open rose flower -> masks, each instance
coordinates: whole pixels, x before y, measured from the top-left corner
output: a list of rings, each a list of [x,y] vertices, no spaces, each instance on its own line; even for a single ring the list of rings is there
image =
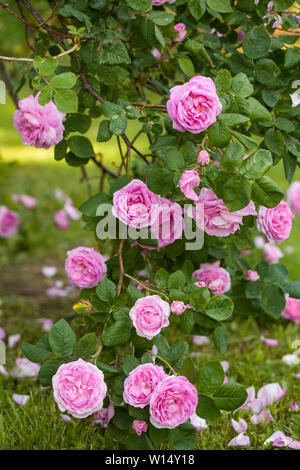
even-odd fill
[[[211,290],[214,295],[222,294],[226,292],[230,289],[231,285],[230,275],[227,270],[226,270],[220,266],[220,261],[217,261],[213,263],[204,263],[200,264],[200,268],[193,273],[192,278],[197,279],[201,282],[204,282],[206,286]]]
[[[196,171],[189,170],[182,173],[179,183],[179,186],[181,191],[187,198],[195,201],[198,199],[198,195],[195,193],[194,188],[200,185],[200,178],[198,172]]]
[[[151,397],[157,386],[165,377],[166,375],[162,367],[150,363],[146,363],[138,366],[130,372],[124,383],[124,389],[123,396],[124,402],[137,408],[143,408],[149,404]]]
[[[181,132],[189,131],[194,134],[202,132],[216,122],[216,118],[222,112],[222,106],[217,94],[216,88],[212,79],[202,76],[195,76],[186,83],[182,85],[178,85],[170,89],[170,98],[167,103],[167,111],[173,122],[173,128]]]
[[[165,428],[172,429],[187,421],[195,413],[198,402],[198,397],[196,388],[190,383],[185,376],[167,376],[163,381],[159,383],[151,397],[150,402],[150,420],[153,426],[157,428]]]
[[[286,195],[287,199],[287,203],[294,214],[300,214],[300,181],[295,181],[289,188]]]
[[[167,327],[169,324],[170,307],[168,303],[162,299],[157,295],[152,295],[138,299],[130,311],[129,314],[135,328],[138,336],[144,337],[150,340],[160,332],[162,328]]]
[[[288,205],[283,200],[275,207],[270,209],[263,206],[261,206],[258,213],[257,222],[257,227],[260,232],[263,233],[270,242],[279,243],[285,240],[289,237],[292,226],[292,222],[294,217]]]
[[[290,320],[295,323],[298,324],[300,323],[300,299],[290,297],[287,293],[285,297],[286,299],[286,303],[285,308],[282,314],[282,317],[286,319]]]
[[[67,252],[67,258],[65,262],[65,269],[68,277],[76,286],[89,288],[97,285],[100,280],[106,275],[107,268],[102,255],[91,248],[83,247],[78,247]]]
[[[142,432],[147,432],[148,426],[146,422],[144,421],[138,420],[134,420],[133,423],[133,428],[136,432],[138,436],[140,436]]]
[[[65,113],[60,112],[52,100],[43,106],[39,104],[38,99],[39,93],[35,97],[31,95],[26,98],[19,101],[18,104],[18,110],[15,111],[14,116],[14,125],[20,134],[24,145],[32,145],[37,148],[42,148],[47,149],[54,145],[58,144],[63,138],[64,127],[62,122],[65,117]]]
[[[13,211],[10,211],[6,206],[2,205],[1,207],[0,205],[0,238],[7,238],[17,233],[18,226],[20,221],[17,213]]]
[[[61,365],[52,379],[54,398],[61,412],[67,411],[73,416],[79,418],[84,418],[102,409],[104,399],[107,391],[107,387],[104,381],[104,373],[94,365],[79,358],[78,360]]]

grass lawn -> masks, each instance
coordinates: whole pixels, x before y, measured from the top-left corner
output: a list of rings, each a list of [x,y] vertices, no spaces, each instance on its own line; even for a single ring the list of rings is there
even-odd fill
[[[2,314],[0,318],[0,327],[5,328],[7,335],[21,333],[22,339],[34,343],[41,335],[41,326],[36,320],[41,317],[50,317],[55,321],[62,317],[72,319],[71,309],[76,293],[66,298],[50,298],[44,293],[52,282],[41,275],[41,266],[54,264],[59,269],[55,279],[66,282],[64,267],[65,251],[81,244],[97,246],[89,232],[84,231],[81,221],[73,221],[68,230],[62,231],[56,228],[53,222],[53,212],[59,208],[54,198],[54,188],[61,188],[73,198],[77,207],[87,198],[87,188],[81,181],[80,169],[68,167],[64,162],[54,162],[52,150],[46,151],[22,146],[20,137],[13,128],[12,121],[13,106],[9,103],[1,106],[0,121],[0,155],[5,162],[17,161],[8,177],[0,179],[0,195],[9,193],[26,193],[37,197],[39,202],[35,215],[22,211],[21,216],[26,224],[30,218],[32,233],[26,233],[25,246],[16,248],[12,242],[7,249],[0,248],[0,297],[2,301]],[[230,325],[231,343],[224,357],[217,353],[212,343],[201,347],[194,346],[194,352],[202,352],[196,361],[218,359],[230,361],[228,376],[247,387],[254,385],[256,390],[269,382],[278,382],[287,389],[286,396],[270,408],[274,423],[251,425],[249,412],[238,412],[235,416],[246,418],[249,426],[247,433],[250,437],[251,449],[262,449],[264,440],[279,429],[296,440],[300,438],[299,413],[289,410],[289,404],[299,398],[299,382],[294,376],[298,366],[286,366],[281,359],[283,355],[293,352],[291,343],[299,337],[299,327],[280,323],[268,325],[269,336],[278,340],[280,344],[272,349],[260,340],[261,332],[253,320],[234,320]],[[20,381],[0,375],[0,444],[0,449],[112,449],[115,444],[106,438],[101,427],[92,425],[92,418],[66,423],[60,418],[60,413],[54,401],[50,390],[41,390],[38,384],[27,379]],[[224,413],[217,424],[210,424],[209,428],[198,434],[197,445],[199,449],[225,449],[235,434],[230,422],[232,415]],[[300,280],[300,249],[299,242],[300,216],[295,221],[291,238],[280,246],[285,253],[283,261],[289,267],[291,279]],[[114,142],[105,144],[95,144],[95,151],[103,153],[103,164],[112,165],[119,160]],[[16,358],[21,357],[20,342],[15,348],[8,350],[6,367],[8,371],[13,368]],[[287,189],[288,185],[284,178],[281,164],[272,170],[272,176],[282,188]],[[32,396],[24,408],[12,401],[12,393],[28,394]],[[91,163],[86,170],[92,177],[98,173]],[[94,137],[97,130],[96,123],[89,134]],[[171,335],[180,337],[180,331],[175,328]],[[133,123],[128,133],[133,135],[136,131]],[[97,191],[97,180],[93,179],[93,192]],[[294,177],[300,181],[300,169]],[[146,143],[137,140],[138,147]]]

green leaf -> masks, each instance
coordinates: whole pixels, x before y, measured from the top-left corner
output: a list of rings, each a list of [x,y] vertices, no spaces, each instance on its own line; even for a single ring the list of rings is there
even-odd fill
[[[56,90],[56,92],[54,95],[54,101],[57,107],[61,112],[68,113],[76,113],[78,109],[78,99],[77,95],[74,90],[64,89],[59,89],[61,90]]]
[[[121,430],[129,430],[132,426],[132,418],[131,418],[127,409],[119,407],[118,406],[115,410],[115,414],[112,421],[114,426]]]
[[[249,118],[250,117],[235,113],[224,113],[219,116],[219,120],[220,122],[224,122],[226,124],[230,127],[244,123],[250,120],[249,119]]]
[[[47,76],[54,72],[58,65],[58,60],[54,58],[48,58],[42,62],[38,68],[41,75]]]
[[[223,368],[220,362],[216,361],[210,361],[200,366],[198,374],[197,383],[199,391],[206,394],[210,394],[216,391],[223,383],[225,375]]]
[[[242,162],[240,169],[240,173],[246,176],[247,178],[252,179],[260,178],[272,167],[273,161],[271,154],[268,150],[259,149]]]
[[[123,116],[118,116],[116,117],[111,119],[110,125],[110,129],[111,133],[117,136],[121,136],[126,130],[127,126],[127,119]]]
[[[79,209],[84,215],[89,216],[96,216],[97,209],[100,205],[109,201],[110,200],[108,196],[104,193],[99,193],[93,196],[82,204]]]
[[[111,303],[114,299],[116,295],[116,287],[114,283],[106,277],[100,281],[96,288],[96,293],[99,299],[106,302],[110,302]]]
[[[273,285],[269,285],[265,284],[263,288],[261,301],[263,310],[269,315],[275,318],[279,318],[285,307],[286,302],[283,290],[279,286]]]
[[[235,96],[241,97],[245,98],[249,96],[253,93],[253,87],[250,82],[246,74],[242,72],[233,77],[232,84],[232,89]]]
[[[206,1],[204,0],[189,0],[188,4],[188,8],[191,14],[196,21],[197,21],[204,15],[206,8]]]
[[[270,48],[271,44],[271,39],[265,27],[262,25],[257,27],[251,28],[249,32],[247,32],[242,43],[245,55],[250,58],[256,59],[261,58],[267,54]]]
[[[219,409],[227,411],[231,411],[235,409],[240,407],[244,403],[247,398],[247,392],[242,385],[234,382],[228,382],[224,384],[214,393],[213,400]]]
[[[54,358],[47,360],[41,367],[39,373],[39,380],[42,386],[51,386],[52,384],[52,378],[55,374],[59,366],[63,363],[60,359],[56,358]]]
[[[91,119],[88,115],[80,113],[72,113],[67,116],[67,117],[64,123],[65,127],[68,132],[75,132],[86,133],[90,127],[91,123]]]
[[[128,355],[128,354],[124,356],[123,361],[123,370],[126,375],[130,375],[128,374],[134,369],[140,365],[140,363],[138,359],[131,355]]]
[[[248,102],[250,110],[250,118],[253,122],[258,121],[264,122],[265,121],[270,121],[272,120],[272,116],[270,112],[258,101],[251,97],[249,99],[248,97]]]
[[[75,84],[77,80],[77,76],[74,73],[70,72],[65,72],[67,73],[62,73],[58,75],[57,75],[50,80],[51,85],[55,88],[72,88]]]
[[[242,209],[248,205],[250,201],[251,197],[251,184],[249,180],[242,176],[235,175],[228,178],[225,182],[223,188],[223,200],[229,211],[234,212]]]
[[[121,321],[117,321],[111,326],[107,328],[102,338],[103,342],[104,345],[108,347],[128,342],[130,338],[130,327],[128,323],[128,322]]]
[[[207,0],[207,3],[208,7],[218,12],[223,13],[230,13],[232,12],[232,8],[230,2],[230,0]]]
[[[257,81],[265,85],[270,85],[280,74],[280,70],[276,64],[276,63],[269,59],[262,59],[258,61],[257,60],[255,67],[255,77]]]
[[[217,327],[214,331],[213,336],[213,340],[216,348],[221,354],[225,353],[227,349],[229,340],[229,333],[227,328],[225,325],[221,325],[223,326]]]
[[[178,59],[178,62],[181,69],[188,77],[193,77],[195,74],[195,70],[194,65],[190,58],[188,57],[182,57]]]
[[[122,41],[118,39],[111,39],[104,42],[100,50],[99,60],[100,64],[108,64],[112,65],[125,64],[129,64],[131,61],[126,48]]]
[[[284,195],[283,191],[273,180],[266,176],[263,177],[256,180],[252,187],[252,195],[251,199],[263,206],[270,208],[274,207],[279,204]]]
[[[231,171],[233,171],[237,169],[241,164],[243,159],[244,151],[244,150],[241,144],[237,142],[236,142],[234,143],[233,143],[227,148],[221,161],[221,167],[226,170]]]
[[[74,353],[78,358],[87,359],[91,357],[96,352],[97,342],[96,334],[94,333],[87,333],[77,342],[74,349]]]
[[[46,350],[41,347],[37,345],[32,345],[26,342],[23,342],[21,347],[22,351],[27,358],[31,361],[35,363],[40,363],[44,361],[49,356],[50,352],[50,351]]]
[[[148,427],[149,433],[150,438],[153,443],[153,444],[158,445],[163,443],[163,442],[168,440],[169,432],[169,430],[165,428],[159,429],[150,424]]]
[[[126,2],[130,8],[131,6],[131,8],[136,11],[147,12],[151,9],[152,5],[152,0],[126,0]]]
[[[211,145],[218,148],[222,148],[226,147],[230,140],[231,134],[230,136],[230,131],[228,127],[225,123],[221,122],[216,122],[216,123],[209,127],[207,132],[210,144]]]
[[[104,373],[105,379],[106,380],[108,380],[120,374],[123,371],[119,368],[113,367],[98,360],[97,361],[97,367]]]
[[[194,450],[195,447],[196,431],[194,427],[191,423],[187,422],[182,424],[174,429],[169,430],[169,435],[170,443],[173,448],[177,450]]]
[[[147,435],[148,434],[142,433],[139,437],[135,434],[130,434],[125,442],[125,446],[127,450],[152,450],[152,445]]]
[[[206,307],[210,300],[210,292],[208,288],[206,287],[201,287],[203,288],[198,288],[191,294],[190,298],[191,304],[195,305],[196,309],[201,311],[202,310]]]
[[[48,85],[44,86],[39,95],[38,100],[39,104],[43,106],[48,103],[53,96],[53,91]]]
[[[164,288],[168,287],[168,285],[169,273],[165,270],[162,268],[160,268],[156,273],[154,279],[156,285],[160,288]]]
[[[216,421],[220,416],[220,412],[215,403],[213,399],[208,396],[199,393],[198,398],[198,403],[196,411],[196,414],[200,417],[207,420],[212,421]]]
[[[289,70],[289,69],[297,67],[300,63],[300,59],[299,48],[296,47],[294,48],[291,47],[286,49],[284,59],[284,68]]]
[[[52,350],[56,355],[66,357],[71,355],[73,351],[76,341],[76,337],[74,332],[67,322],[63,318],[54,324],[49,333],[49,343]]]
[[[182,289],[184,286],[186,282],[185,276],[183,272],[180,270],[178,270],[170,275],[168,281],[168,288],[171,289]]]
[[[185,376],[191,383],[195,383],[197,375],[197,371],[194,363],[191,357],[189,356],[184,360],[181,371],[181,375]]]
[[[162,33],[156,24],[154,27],[155,36],[156,38],[163,48],[166,47],[166,42]]]
[[[83,136],[75,135],[76,136],[71,136],[68,141],[69,147],[73,154],[80,158],[88,158],[94,156],[94,150],[92,145],[89,139]]]
[[[232,300],[228,297],[224,295],[215,295],[210,301],[208,305],[205,310],[206,315],[207,315],[211,318],[221,321],[228,319],[232,314],[233,308],[233,304]]]
[[[173,347],[168,350],[167,357],[166,357],[171,366],[177,371],[181,370],[183,363],[189,352],[189,346],[187,342],[185,341],[181,341],[176,343]]]
[[[285,152],[285,146],[283,137],[280,131],[278,130],[268,129],[266,133],[264,138],[265,142],[266,145],[269,150],[277,155],[283,155]]]
[[[147,16],[150,20],[158,26],[166,26],[173,22],[174,18],[174,15],[170,13],[161,11],[154,11],[150,13]]]
[[[108,120],[103,120],[99,125],[98,131],[97,138],[96,137],[97,142],[105,142],[111,139],[111,138],[113,134],[110,128],[110,121]]]
[[[231,73],[226,69],[220,69],[214,81],[218,92],[226,91],[230,90],[230,89],[232,85],[232,80]]]

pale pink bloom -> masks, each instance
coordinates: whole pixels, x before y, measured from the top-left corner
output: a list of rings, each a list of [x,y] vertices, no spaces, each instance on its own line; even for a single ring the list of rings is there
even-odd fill
[[[270,13],[274,10],[274,6],[273,1],[270,1],[267,6],[268,12]]]
[[[54,215],[54,221],[56,225],[59,229],[64,230],[68,229],[69,225],[69,222],[67,214],[64,209],[59,209],[61,210],[56,211]]]
[[[155,336],[160,333],[161,329],[168,326],[169,324],[170,307],[168,303],[162,299],[157,295],[151,295],[137,299],[136,303],[129,312],[130,317],[136,330],[137,335],[151,340]]]
[[[242,42],[245,36],[245,32],[244,31],[240,29],[237,36],[237,40],[238,42]]]
[[[15,335],[10,335],[8,338],[8,347],[11,348],[15,347],[16,345],[19,341],[21,337],[21,335],[19,334],[13,334]]]
[[[79,220],[81,217],[81,213],[74,207],[73,202],[74,201],[67,201],[64,206],[64,210],[68,217],[72,220]]]
[[[66,297],[68,294],[67,290],[60,287],[58,287],[55,285],[47,289],[46,290],[46,295],[48,295],[50,297]]]
[[[204,419],[200,417],[195,413],[190,418],[191,423],[197,431],[198,432],[199,432],[204,429],[206,429],[208,428],[207,421]]]
[[[109,406],[106,408],[102,408],[101,410],[97,411],[94,413],[94,417],[95,423],[100,424],[102,427],[106,428],[111,420],[114,416],[115,414],[113,401],[110,398],[109,402]]]
[[[152,358],[153,363],[155,363],[156,359],[156,356],[158,352],[158,350],[156,346],[157,345],[153,345],[152,350],[151,348]]]
[[[231,282],[229,272],[220,266],[220,261],[217,261],[213,263],[204,263],[200,264],[200,268],[193,273],[192,278],[205,283],[206,287],[207,287],[212,291],[213,295],[217,295],[222,294],[228,291],[231,287]]]
[[[198,396],[197,391],[193,384],[191,384],[185,376],[173,376],[168,376],[161,382],[157,386],[150,400],[150,420],[152,425],[159,429],[164,428],[172,429],[187,421],[195,413],[198,402]]]
[[[290,94],[290,96],[292,103],[292,107],[295,107],[299,105],[300,103],[300,94],[298,90],[297,89],[294,93]]]
[[[169,58],[167,54],[164,52],[161,53],[157,48],[154,48],[151,52],[155,59],[160,60],[164,62],[169,62]]]
[[[198,134],[206,129],[216,122],[216,118],[222,112],[222,106],[217,94],[214,82],[210,78],[202,76],[195,76],[186,83],[182,85],[178,85],[170,89],[170,98],[167,103],[167,111],[173,122],[173,128],[181,132],[189,131],[194,134]]]
[[[262,407],[266,407],[270,406],[275,402],[279,401],[285,394],[285,388],[283,388],[277,383],[270,383],[258,389],[257,398],[261,401]]]
[[[263,256],[264,260],[270,264],[273,264],[278,262],[278,260],[284,256],[283,253],[280,248],[276,246],[271,243],[266,243],[263,249]]]
[[[40,368],[40,364],[34,363],[32,362],[26,358],[17,358],[16,361],[16,365],[12,371],[11,374],[14,378],[19,379],[21,379],[27,377],[32,378],[36,378],[38,375]]]
[[[225,375],[224,378],[223,384],[230,382],[229,381],[229,377]]]
[[[152,395],[158,385],[166,376],[163,367],[149,363],[145,363],[138,366],[130,372],[124,383],[124,387],[123,396],[124,402],[137,408],[143,408],[149,404]]]
[[[266,338],[263,336],[261,336],[261,341],[262,341],[269,346],[274,347],[278,346],[278,341],[276,339],[270,338]]]
[[[194,188],[199,186],[200,182],[200,178],[198,172],[196,171],[189,170],[182,173],[179,183],[179,186],[181,191],[187,198],[195,201],[198,199],[198,195],[195,193]]]
[[[256,247],[256,248],[261,249],[263,249],[265,245],[265,242],[264,237],[260,236],[256,236],[254,239],[254,243]]]
[[[15,202],[19,202],[23,203],[26,208],[30,210],[31,210],[36,207],[37,202],[36,198],[33,197],[29,195],[24,194],[18,195],[20,194],[14,194],[13,193],[12,198]]]
[[[194,335],[193,338],[193,343],[199,346],[206,345],[204,344],[209,344],[209,338],[206,336]]]
[[[80,246],[67,252],[67,258],[65,262],[65,270],[67,275],[71,282],[80,287],[85,288],[93,287],[106,276],[107,267],[103,259],[103,256],[92,248],[89,248]]]
[[[257,272],[252,270],[248,270],[247,273],[246,277],[245,275],[245,280],[252,282],[256,282],[260,277],[258,273]]]
[[[289,443],[288,442],[288,447],[295,450],[300,450],[300,441],[293,441]]]
[[[281,360],[287,365],[290,366],[297,365],[299,360],[297,355],[293,354],[287,354],[283,356]]]
[[[171,305],[171,312],[176,315],[182,315],[186,309],[191,308],[190,304],[185,305],[184,302],[180,301],[178,301],[174,300]]]
[[[295,402],[292,402],[289,406],[289,408],[295,411],[295,412],[299,411],[300,408],[298,404],[296,403],[298,402],[293,401]]]
[[[280,16],[276,17],[279,18],[275,21],[274,22],[272,26],[273,29],[279,28],[280,24],[281,26],[282,20]]]
[[[293,374],[296,379],[299,380],[300,380],[300,373],[296,373],[298,374]]]
[[[285,296],[286,300],[286,304],[283,312],[282,315],[283,318],[290,320],[295,323],[298,324],[300,323],[300,299],[298,299],[291,297],[287,294]]]
[[[7,238],[16,234],[17,232],[20,221],[19,217],[17,213],[13,211],[10,211],[6,206],[2,205],[0,205],[0,238]]]
[[[74,423],[74,422],[69,415],[65,414],[60,414],[60,417],[64,422],[69,423]]]
[[[294,253],[295,249],[294,248],[292,245],[288,245],[284,247],[284,251],[288,254],[290,254]]]
[[[0,340],[2,340],[6,337],[6,333],[4,329],[1,327],[0,328]]]
[[[210,158],[208,152],[205,150],[201,150],[203,151],[200,151],[197,158],[197,162],[201,164],[201,166],[205,166],[209,164],[210,160]]]
[[[212,28],[210,32],[210,34],[217,34],[215,35],[219,38],[223,36],[223,34],[218,32],[215,28]]]
[[[239,447],[250,446],[250,440],[248,436],[244,435],[244,433],[240,433],[228,443],[228,447],[233,446]]]
[[[269,410],[263,410],[258,414],[254,414],[251,418],[251,423],[255,425],[266,422],[269,423],[274,421],[274,419],[271,414]]]
[[[18,102],[18,110],[15,111],[13,119],[15,128],[19,131],[24,145],[32,145],[37,148],[42,148],[47,149],[54,145],[58,144],[63,138],[64,127],[62,122],[66,115],[66,114],[59,111],[51,99],[50,102],[43,106],[38,103],[39,92],[35,97],[31,95],[24,99]]]
[[[30,395],[20,394],[13,393],[12,397],[15,402],[16,403],[21,406],[25,406],[30,397]]]
[[[239,417],[239,421],[232,419],[231,420],[232,425],[235,431],[239,434],[246,432],[248,427],[247,423],[244,419],[240,418]]]
[[[136,432],[139,437],[142,433],[143,432],[147,432],[148,426],[146,422],[144,421],[138,420],[134,420],[133,423],[133,428]]]
[[[0,364],[0,375],[8,376],[9,375],[4,366]]]
[[[152,4],[155,6],[159,6],[165,4],[163,3],[167,3],[171,4],[175,2],[177,0],[152,0]]]
[[[223,369],[225,373],[229,370],[230,365],[228,361],[224,360],[220,362],[222,363],[221,364]]]
[[[251,406],[252,402],[255,398],[255,390],[254,386],[251,386],[246,389],[248,395],[247,398],[244,403],[239,409],[251,409]]]
[[[54,277],[57,272],[58,271],[56,267],[52,266],[44,266],[41,271],[44,276],[48,278]]]
[[[58,405],[59,409],[63,412],[67,411],[76,418],[84,418],[102,409],[103,401],[107,391],[107,387],[104,381],[104,373],[94,365],[79,358],[78,360],[63,364],[59,367],[56,373],[52,378],[52,382],[54,394],[54,399]]]
[[[212,189],[202,188],[198,200],[195,204],[202,204],[204,212],[204,230],[208,235],[220,237],[226,237],[236,232],[243,223],[243,216],[256,215],[255,205],[252,201],[244,208],[238,211],[233,212],[229,212],[222,199],[218,199]]]
[[[289,237],[292,226],[292,222],[294,217],[288,205],[283,200],[275,207],[270,209],[263,206],[261,206],[258,213],[257,222],[257,227],[259,231],[265,235],[268,240],[275,243],[279,243],[285,240]]]
[[[47,332],[49,332],[51,328],[53,325],[53,321],[49,318],[41,318],[37,320],[42,326],[42,331]]]
[[[174,38],[174,42],[175,41],[179,42],[183,40],[187,33],[186,29],[186,25],[183,23],[179,23],[173,26],[174,31],[175,29],[178,33],[178,35]]]
[[[155,237],[158,241],[158,248],[161,248],[170,244],[181,237],[184,227],[184,221],[182,215],[182,209],[180,205],[170,200],[161,197],[157,206],[157,216],[150,228],[150,232],[154,234]],[[146,248],[153,249],[153,247],[149,247],[145,246]]]

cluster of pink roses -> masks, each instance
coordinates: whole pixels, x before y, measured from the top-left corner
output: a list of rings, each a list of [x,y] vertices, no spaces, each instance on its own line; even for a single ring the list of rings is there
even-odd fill
[[[167,428],[172,429],[185,422],[194,415],[198,401],[197,390],[184,376],[170,376],[166,375],[162,367],[150,363],[140,365],[130,372],[124,383],[124,390],[123,394],[124,402],[138,408],[143,408],[150,404],[150,420],[153,426],[157,428]]]
[[[81,246],[67,252],[67,258],[65,262],[65,271],[70,281],[81,288],[87,288],[94,287],[106,274],[107,268],[103,256],[92,248],[82,247]]]

